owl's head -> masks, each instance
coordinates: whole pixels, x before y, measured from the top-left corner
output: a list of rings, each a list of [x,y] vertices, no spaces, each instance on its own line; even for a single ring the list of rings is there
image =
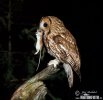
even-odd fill
[[[52,30],[54,31],[58,30],[61,31],[64,27],[64,25],[62,21],[58,18],[54,16],[45,16],[47,17],[43,17],[41,18],[39,28],[43,30],[45,34],[49,34]]]
[[[47,16],[48,17],[43,17],[41,18],[39,28],[43,30],[45,32],[43,33],[48,33],[50,30],[51,23],[51,19]]]

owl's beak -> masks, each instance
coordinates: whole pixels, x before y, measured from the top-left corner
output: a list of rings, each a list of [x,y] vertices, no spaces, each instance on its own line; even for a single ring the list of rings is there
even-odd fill
[[[44,34],[44,30],[39,27],[37,30],[39,30],[39,32],[42,32],[42,36],[44,36],[45,32]],[[38,33],[37,31],[36,33]]]

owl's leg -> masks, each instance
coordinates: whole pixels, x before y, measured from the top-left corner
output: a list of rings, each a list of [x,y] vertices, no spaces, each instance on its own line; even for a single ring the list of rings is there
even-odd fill
[[[73,71],[70,65],[69,64],[65,64],[64,62],[63,66],[65,71],[66,72],[69,84],[70,89],[73,85]]]
[[[58,59],[53,59],[55,60],[50,60],[48,64],[49,66],[52,65],[56,68],[57,66],[60,62]]]

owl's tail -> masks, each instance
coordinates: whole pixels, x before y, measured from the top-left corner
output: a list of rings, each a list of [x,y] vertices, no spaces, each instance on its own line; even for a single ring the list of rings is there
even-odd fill
[[[74,68],[74,70],[77,74],[79,77],[81,83],[81,74],[80,69],[79,67],[76,71]]]
[[[81,74],[80,69],[80,65],[73,65],[72,68],[76,73],[79,77],[81,83]]]
[[[63,66],[66,73],[68,80],[70,89],[73,85],[73,71],[70,65],[69,64],[65,64],[64,62]]]
[[[72,68],[75,73],[76,71],[76,73],[79,77],[79,78],[81,82],[81,78],[80,65],[81,67],[80,62],[80,58],[79,57],[74,60],[74,59],[70,54],[67,59],[67,64]]]

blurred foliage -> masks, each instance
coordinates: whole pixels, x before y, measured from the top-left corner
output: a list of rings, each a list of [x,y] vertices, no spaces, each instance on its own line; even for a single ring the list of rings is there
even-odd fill
[[[21,15],[22,11],[23,3],[24,5],[24,0],[1,0],[0,3],[0,80],[1,78],[0,85],[0,89],[2,92],[0,95],[0,100],[9,100],[11,97],[13,93],[17,88],[19,86],[24,82],[36,74],[38,71],[36,73],[36,69],[38,62],[39,58],[39,54],[35,56],[34,55],[35,50],[36,38],[35,33],[38,25],[32,26],[32,23],[26,23],[26,21],[22,18],[20,19],[19,15]],[[49,92],[49,96],[47,96],[48,100],[63,100],[59,98],[64,98],[67,88],[68,84],[65,85],[64,83],[68,82],[67,81],[65,77],[65,75],[64,71],[62,71],[58,74],[56,74],[50,79],[46,81],[45,82],[49,88],[51,92]],[[52,57],[48,57],[50,56],[46,53],[46,51],[44,47],[42,51],[41,63],[39,69],[39,71],[42,70],[47,63]],[[64,88],[66,89],[64,93],[62,95],[62,91],[60,91]],[[62,88],[60,86],[61,84]],[[62,85],[64,84],[64,86]]]
[[[0,95],[0,100],[2,99],[6,100],[6,99],[10,98],[13,92],[13,89],[16,89],[16,87],[35,74],[36,64],[37,66],[37,60],[34,60],[39,58],[37,56],[35,59],[33,52],[35,52],[34,45],[31,45],[31,47],[29,50],[26,48],[29,48],[28,45],[30,45],[32,41],[32,44],[35,44],[36,39],[34,34],[36,30],[36,26],[30,29],[24,28],[25,26],[22,25],[22,22],[18,22],[18,15],[21,13],[22,9],[23,0],[1,0],[0,3],[0,80],[1,78],[0,85],[0,89],[2,92]],[[23,46],[25,42],[26,41],[28,42],[27,46],[28,47]],[[19,45],[16,46],[15,41],[17,41]],[[18,24],[20,28],[17,31],[17,28]],[[21,48],[22,48],[26,49],[22,51]],[[19,44],[19,41],[21,41],[21,44]]]

